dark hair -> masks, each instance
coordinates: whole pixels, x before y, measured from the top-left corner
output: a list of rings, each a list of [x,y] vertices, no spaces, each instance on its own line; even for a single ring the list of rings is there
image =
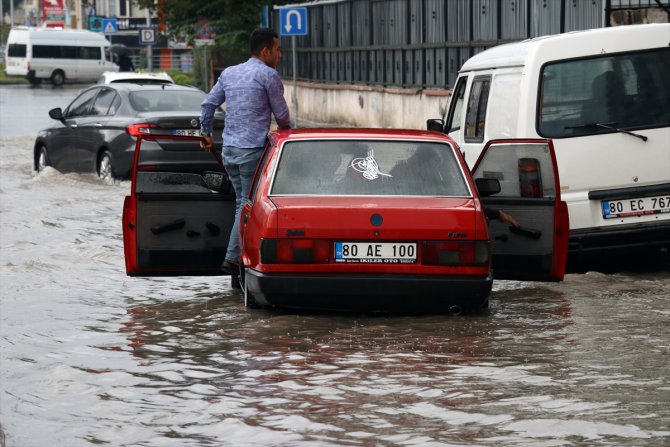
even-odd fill
[[[267,48],[271,49],[273,44],[274,39],[279,37],[277,32],[272,29],[268,28],[260,28],[253,31],[250,37],[249,45],[250,49],[250,53],[253,55],[257,55],[261,52],[263,48]]]

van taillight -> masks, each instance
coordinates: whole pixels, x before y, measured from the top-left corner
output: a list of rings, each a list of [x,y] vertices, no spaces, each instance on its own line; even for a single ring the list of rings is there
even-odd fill
[[[330,259],[330,244],[329,240],[319,239],[262,239],[260,249],[261,264],[310,264],[329,263]]]
[[[542,183],[539,160],[532,158],[522,158],[518,160],[518,164],[520,188],[520,195],[523,197],[543,197],[542,188]]]
[[[129,135],[134,136],[147,135],[151,133],[151,128],[157,128],[158,126],[154,124],[135,124],[133,125],[127,126],[126,131]]]
[[[30,71],[31,69],[31,63],[29,60],[26,65],[27,65],[27,70]]]
[[[490,254],[488,241],[424,241],[422,249],[422,264],[427,265],[464,266],[483,266],[489,263]]]

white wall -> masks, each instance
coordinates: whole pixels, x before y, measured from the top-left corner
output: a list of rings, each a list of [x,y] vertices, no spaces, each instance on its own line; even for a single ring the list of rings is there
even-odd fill
[[[319,84],[304,82],[296,82],[297,102],[297,114],[299,126],[314,125],[331,125],[351,127],[426,129],[426,120],[430,118],[441,118],[449,101],[451,92],[447,90],[431,90],[388,88],[373,86]],[[290,108],[292,117],[297,116],[293,98],[293,82],[289,79],[284,79],[285,97]]]

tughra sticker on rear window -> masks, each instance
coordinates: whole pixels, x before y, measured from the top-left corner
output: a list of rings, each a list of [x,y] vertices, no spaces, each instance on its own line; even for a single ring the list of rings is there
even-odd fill
[[[367,157],[363,158],[354,158],[351,162],[351,167],[355,170],[361,173],[365,179],[369,180],[373,180],[377,179],[380,175],[383,176],[392,177],[392,175],[380,172],[377,161],[374,158],[374,153],[373,149],[368,149]]]

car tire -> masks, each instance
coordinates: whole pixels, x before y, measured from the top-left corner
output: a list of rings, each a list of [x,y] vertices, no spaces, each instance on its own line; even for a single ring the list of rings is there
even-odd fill
[[[52,166],[49,160],[47,148],[44,146],[40,146],[36,154],[35,161],[35,171],[38,173],[42,172],[47,166]]]
[[[260,308],[253,295],[248,289],[248,284],[245,277],[244,272],[244,268],[242,268],[242,275],[240,275],[240,279],[242,287],[244,298],[244,303],[246,308],[251,309],[255,309]]]
[[[97,173],[99,178],[106,184],[113,184],[115,180],[114,167],[113,169],[112,157],[109,151],[104,150],[101,154],[98,159],[97,168]]]
[[[60,70],[55,70],[52,74],[50,79],[52,84],[55,86],[60,86],[64,83],[65,77],[65,76],[64,72]]]

